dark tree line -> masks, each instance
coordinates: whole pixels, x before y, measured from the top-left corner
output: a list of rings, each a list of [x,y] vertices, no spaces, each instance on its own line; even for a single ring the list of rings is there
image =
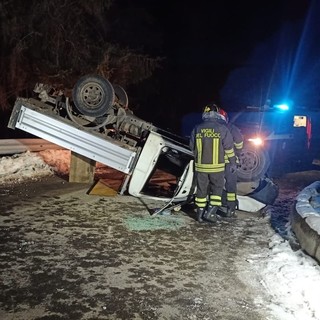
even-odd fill
[[[9,109],[16,96],[21,95],[26,96],[31,92],[36,82],[44,82],[56,86],[71,89],[78,78],[84,74],[96,73],[108,78],[111,82],[125,86],[137,83],[151,76],[155,69],[160,66],[162,58],[155,56],[150,56],[139,42],[126,44],[123,32],[131,30],[130,23],[149,18],[146,12],[135,17],[135,21],[127,19],[117,2],[112,0],[79,0],[75,1],[65,0],[9,0],[0,2],[1,45],[0,58],[0,109],[4,110]],[[121,27],[121,19],[123,19],[122,40],[119,36],[119,31]]]

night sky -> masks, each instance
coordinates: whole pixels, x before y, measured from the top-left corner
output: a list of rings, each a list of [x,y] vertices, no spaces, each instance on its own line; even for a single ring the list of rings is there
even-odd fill
[[[278,73],[285,72],[287,77],[294,65],[300,62],[295,59],[306,22],[310,25],[310,10],[313,14],[312,21],[319,21],[319,5],[315,1],[297,0],[278,0],[274,1],[200,1],[190,4],[180,1],[139,1],[140,5],[152,13],[155,19],[148,32],[161,33],[163,42],[160,48],[154,48],[154,53],[165,56],[164,68],[155,74],[151,80],[157,84],[158,91],[148,96],[144,95],[142,105],[143,112],[140,116],[150,117],[152,121],[167,122],[169,126],[174,126],[184,113],[201,110],[206,103],[214,101],[230,110],[236,110],[247,105],[263,103],[266,98],[278,99],[283,95],[285,88],[279,89],[283,84]],[[146,46],[150,37],[149,33],[146,37]],[[254,56],[260,49],[260,53],[258,58]],[[135,97],[139,89],[132,92]],[[289,41],[280,43],[281,38]],[[140,89],[145,93],[143,84]],[[314,29],[307,32],[314,34]],[[279,61],[280,55],[284,61]],[[288,52],[283,53],[284,47]],[[138,6],[136,2],[132,6]],[[259,83],[259,87],[253,88]],[[150,114],[147,109],[152,110]]]
[[[268,97],[275,103],[285,98],[290,98],[300,105],[305,105],[309,108],[319,108],[320,42],[320,5],[318,0],[268,0],[251,1],[243,0],[197,1],[193,2],[165,0],[115,0],[113,6],[115,21],[112,25],[115,42],[127,47],[141,47],[143,51],[153,57],[163,57],[162,67],[155,72],[152,77],[138,84],[125,88],[129,97],[129,107],[133,109],[136,115],[159,126],[178,132],[181,125],[181,118],[186,114],[200,111],[208,102],[215,102],[228,111],[236,111],[248,105],[262,105]]]

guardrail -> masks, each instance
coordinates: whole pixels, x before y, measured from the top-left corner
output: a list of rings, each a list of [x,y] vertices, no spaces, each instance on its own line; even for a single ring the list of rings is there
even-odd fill
[[[49,149],[64,149],[64,148],[53,143],[47,141],[43,139],[0,139],[0,155],[10,155],[14,154],[21,153],[28,151],[34,152],[41,151]]]

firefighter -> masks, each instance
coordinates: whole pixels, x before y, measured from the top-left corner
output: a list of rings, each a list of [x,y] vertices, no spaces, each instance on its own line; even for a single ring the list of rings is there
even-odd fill
[[[225,160],[224,158],[225,154],[229,160],[229,170],[236,171],[236,160],[233,145],[233,138],[225,123],[221,123],[221,115],[218,113],[219,109],[216,104],[209,104],[204,109],[202,115],[203,122],[195,127],[192,131],[190,138],[190,147],[194,154],[195,172],[197,187],[195,202],[197,209],[197,221],[202,222],[205,220],[214,223],[217,219],[216,213],[218,209],[222,204],[222,195],[224,183]]]
[[[229,160],[227,154],[225,157],[226,166],[225,175],[225,180],[226,202],[227,210],[226,217],[236,217],[236,209],[238,204],[237,199],[237,175],[236,171],[233,172],[230,168],[231,165]],[[233,138],[234,148],[237,164],[239,164],[239,159],[243,146],[243,137],[238,127],[231,123],[229,121],[228,115],[226,111],[220,108],[219,113],[221,116],[222,121],[226,124]]]

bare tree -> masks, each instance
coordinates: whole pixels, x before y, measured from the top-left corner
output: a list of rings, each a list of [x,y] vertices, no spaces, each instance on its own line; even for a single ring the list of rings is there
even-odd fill
[[[2,76],[0,80],[0,109],[8,108],[9,101],[22,93],[26,94],[33,86],[35,82],[40,81],[48,82],[56,86],[62,86],[71,88],[79,76],[89,73],[98,73],[124,86],[131,83],[136,83],[149,77],[162,60],[158,57],[152,57],[135,48],[124,47],[112,42],[112,31],[111,22],[114,17],[109,13],[114,0],[80,0],[76,1],[60,0],[32,0],[28,1],[20,0],[0,1],[1,35],[0,68]]]

